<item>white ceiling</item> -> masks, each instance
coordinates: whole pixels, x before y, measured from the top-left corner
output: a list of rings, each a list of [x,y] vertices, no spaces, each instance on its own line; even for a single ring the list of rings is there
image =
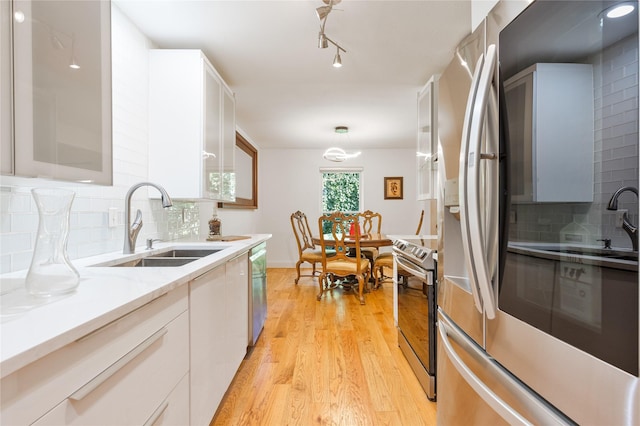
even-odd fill
[[[341,54],[343,68],[332,68],[336,48],[318,49],[317,39],[320,24],[314,9],[325,5],[322,0],[252,1],[232,0],[115,0],[116,6],[135,23],[137,27],[161,48],[200,48],[236,94],[236,124],[261,148],[326,148],[336,144],[335,126],[349,126],[350,149],[414,147],[416,136],[416,97],[418,91],[432,75],[441,72],[452,58],[455,46],[470,30],[470,1],[454,0],[345,0],[334,7],[327,20],[325,33],[348,52]]]

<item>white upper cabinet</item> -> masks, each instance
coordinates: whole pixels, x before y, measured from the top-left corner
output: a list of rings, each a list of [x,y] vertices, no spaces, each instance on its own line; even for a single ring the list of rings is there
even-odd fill
[[[235,201],[234,149],[235,145],[235,102],[234,95],[201,51],[193,49],[155,49],[150,51],[149,74],[149,179],[163,186],[174,199],[207,199],[229,201]]]
[[[0,107],[2,123],[2,172],[20,176],[49,178],[109,185],[112,181],[111,5],[109,1],[37,1],[16,0],[2,3],[0,34],[0,88],[2,103]],[[13,136],[7,123],[11,113],[14,125]],[[13,93],[7,83],[13,75]],[[8,27],[12,29],[10,45],[7,36]],[[13,6],[13,15],[7,15],[7,9]],[[7,75],[12,57],[12,75]],[[15,160],[15,169],[11,168],[10,159]],[[9,102],[13,99],[13,111]]]
[[[512,202],[517,203],[540,202],[592,202],[594,181],[594,95],[592,66],[587,64],[551,63],[538,63],[520,72],[505,82],[505,98],[509,114],[509,137],[511,141],[511,182]],[[567,120],[566,111],[571,111],[572,120]]]
[[[11,87],[11,17],[10,4],[7,0],[0,2],[0,172],[3,174],[13,174],[13,141],[11,111],[12,100]]]
[[[437,161],[437,106],[435,101],[437,98],[437,76],[433,76],[418,94],[418,118],[417,141],[416,159],[417,169],[417,200],[434,199],[436,194]]]

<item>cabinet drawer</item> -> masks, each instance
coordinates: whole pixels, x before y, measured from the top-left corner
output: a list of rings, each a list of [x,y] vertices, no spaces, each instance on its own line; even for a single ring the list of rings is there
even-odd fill
[[[166,413],[168,398],[172,390],[188,371],[188,314],[185,312],[161,330],[161,335],[148,346],[96,387],[92,387],[92,382],[88,382],[89,391],[85,393],[83,386],[42,418],[35,425],[141,425],[148,421],[152,424]]]
[[[2,425],[23,425],[32,423],[129,353],[188,309],[187,286],[183,286],[166,294],[78,340],[40,359],[2,379],[0,393]],[[142,358],[146,357],[148,352],[154,352],[157,345],[164,346],[172,338],[168,333],[142,352]],[[141,382],[145,383],[152,378],[146,378]],[[184,348],[188,347],[188,342],[184,341]],[[188,334],[188,328],[183,333]]]
[[[167,426],[186,425],[190,424],[189,417],[189,375],[185,374],[182,379],[163,403],[159,405],[154,413],[147,420],[143,426]]]

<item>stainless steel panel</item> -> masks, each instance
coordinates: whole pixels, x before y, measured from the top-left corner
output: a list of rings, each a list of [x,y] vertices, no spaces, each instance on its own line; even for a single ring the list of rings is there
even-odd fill
[[[611,365],[505,312],[500,305],[496,318],[486,323],[486,350],[489,355],[570,418],[580,424],[640,424],[640,383],[637,377]],[[524,67],[530,58],[524,58],[530,52],[540,53],[540,46],[553,45],[557,61],[562,61],[562,51],[567,52],[565,42],[579,40],[601,42],[590,37],[565,34],[555,43],[550,43],[551,29],[558,28],[565,32],[580,28],[586,19],[576,26],[561,23],[559,14],[542,13],[538,20],[528,23],[528,30],[522,32],[523,40],[508,40],[512,45],[513,57],[503,58],[504,46],[499,45],[501,70],[511,75],[518,67]],[[509,289],[512,295],[519,291],[522,297],[525,291],[530,303],[528,317],[534,324],[537,320],[539,328],[551,327],[556,317],[553,313],[553,304],[547,298],[549,289],[553,290],[555,277],[554,266],[558,259],[541,257],[535,262],[530,262],[528,271],[520,271],[521,275],[535,276],[536,288]],[[501,1],[487,18],[487,44],[498,44],[498,34],[524,7],[517,7],[519,2],[526,7],[526,2]],[[579,11],[578,2],[544,2],[553,7],[565,8],[577,16]],[[599,300],[593,307],[594,311],[582,311],[583,319],[595,319],[599,309],[605,309]],[[603,8],[611,2],[579,2],[590,7]],[[627,317],[630,324],[637,325],[638,317],[637,309]],[[547,306],[546,310],[530,308],[535,304]],[[616,284],[602,280],[602,288]],[[528,218],[532,223],[538,220],[532,213]],[[545,28],[534,36],[536,28]],[[502,282],[502,291],[510,283]],[[575,60],[588,57],[586,52]],[[594,267],[589,264],[585,264],[585,270]],[[439,392],[443,392],[441,380]],[[552,236],[547,236],[548,241],[552,241]],[[573,259],[581,263],[578,256]]]
[[[486,354],[482,348],[466,336],[446,315],[439,311],[438,376],[448,378],[439,385],[440,398],[448,404],[438,406],[438,424],[526,424],[563,425],[573,423],[536,394],[531,392],[529,388]],[[454,401],[464,401],[464,409]]]
[[[637,378],[565,343],[499,310],[496,319],[488,323],[487,352],[521,380],[547,400],[553,401],[554,406],[580,424],[617,424],[640,424],[640,384]]]
[[[444,203],[444,199],[457,199],[461,141],[464,119],[474,68],[478,59],[484,50],[485,43],[484,24],[464,39],[457,50],[453,59],[440,76],[438,98],[438,137],[439,141],[438,162],[438,170],[441,183],[438,206],[439,236],[438,249],[438,305],[443,307],[452,319],[479,341],[483,342],[482,327],[482,315],[475,309],[463,253],[461,229],[457,208],[453,202]]]
[[[430,375],[424,368],[420,360],[413,351],[411,346],[401,331],[398,331],[398,344],[420,384],[429,399],[433,401],[436,399],[436,379],[435,375]]]
[[[267,283],[266,266],[266,243],[262,243],[251,249],[249,256],[249,271],[250,275],[249,290],[249,338],[248,345],[254,347],[264,327],[267,311],[267,291],[266,287]]]

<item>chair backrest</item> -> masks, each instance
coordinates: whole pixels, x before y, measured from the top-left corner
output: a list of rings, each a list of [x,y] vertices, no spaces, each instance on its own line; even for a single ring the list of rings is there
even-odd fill
[[[291,223],[298,247],[299,255],[302,255],[303,252],[308,249],[314,249],[315,247],[312,238],[312,234],[308,222],[306,215],[300,211],[297,211],[290,216]]]
[[[367,210],[362,213],[358,213],[358,217],[362,219],[362,234],[380,233],[381,231],[382,217],[380,213],[375,213],[370,210]]]
[[[425,214],[424,208],[421,212],[421,213],[418,226],[416,233],[416,235],[420,235],[420,231],[422,227],[424,216],[424,212]]]
[[[360,273],[360,264],[359,260],[361,256],[360,245],[360,231],[358,226],[354,227],[355,235],[349,235],[349,229],[352,222],[357,221],[357,215],[351,215],[340,212],[334,212],[334,213],[322,215],[318,220],[322,250],[323,269],[327,267],[327,246],[333,247],[335,251],[335,255],[332,254],[329,258],[331,262],[338,261],[342,261],[354,263],[358,264],[358,273]],[[325,222],[330,224],[330,232],[326,236],[323,232],[323,225]],[[355,248],[355,257],[346,256],[349,252],[350,248]],[[353,246],[347,246],[347,239]]]

